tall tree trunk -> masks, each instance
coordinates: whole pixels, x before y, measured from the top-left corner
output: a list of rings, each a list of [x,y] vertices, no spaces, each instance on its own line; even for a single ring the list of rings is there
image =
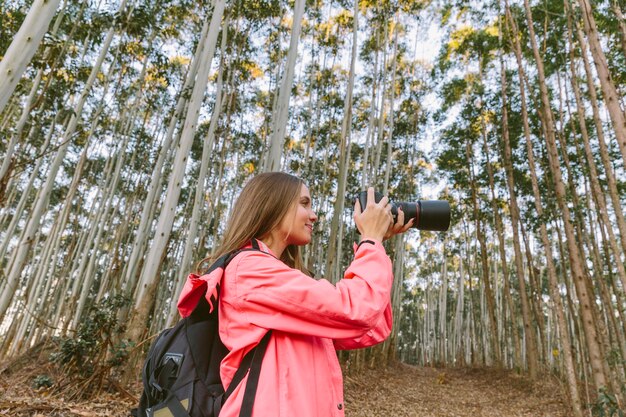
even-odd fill
[[[623,288],[626,288],[626,271],[622,260],[621,251],[618,245],[619,241],[615,235],[608,213],[605,198],[605,194],[600,184],[597,168],[592,150],[590,145],[589,136],[586,124],[585,110],[580,91],[576,75],[575,61],[573,45],[571,37],[571,18],[568,14],[568,28],[570,44],[570,69],[572,73],[570,79],[575,98],[580,132],[583,140],[584,152],[589,170],[589,178],[593,193],[596,197],[597,211],[603,222],[607,227],[607,231],[609,235],[608,241],[614,255],[614,259]],[[626,225],[622,224],[619,228],[621,237],[626,237]],[[621,216],[622,223],[624,219],[620,209],[619,211],[621,215],[617,215],[618,221]]]
[[[4,201],[5,188],[10,175],[10,168],[14,167],[14,162],[13,154],[20,139],[24,128],[29,117],[33,111],[42,100],[34,101],[43,78],[44,69],[40,67],[32,83],[31,89],[29,95],[26,100],[22,105],[22,112],[11,137],[10,143],[4,156],[4,160],[0,169],[0,208]],[[67,38],[63,43],[62,51],[53,62],[52,67],[56,66],[67,49],[79,25],[74,24]],[[64,13],[66,4],[64,4],[56,19],[50,32],[52,36],[56,35],[66,13]],[[87,3],[83,2],[76,18],[77,22],[83,16]],[[49,77],[39,97],[41,98],[49,86],[50,80],[54,77]],[[44,59],[48,57],[52,48],[48,47],[43,53]]]
[[[485,155],[491,195],[491,203],[494,213],[496,228],[500,245],[500,253],[504,268],[508,271],[506,264],[506,256],[504,253],[504,243],[501,218],[499,213],[499,209],[495,193],[495,189],[493,167],[490,161],[488,148],[486,127],[484,124],[484,118],[481,114],[481,121],[483,144],[483,151]],[[488,317],[492,334],[490,340],[494,354],[496,366],[502,366],[502,353],[500,347],[498,335],[498,327],[496,317],[496,305],[494,292],[492,289],[491,281],[488,270],[483,272],[483,277],[486,277],[485,284],[486,297],[488,312]],[[517,330],[514,330],[515,337],[517,337]],[[508,287],[508,276],[505,283]],[[517,354],[519,347],[516,345]],[[517,365],[522,365],[518,361]],[[486,264],[483,268],[487,268]]]
[[[134,310],[128,328],[127,334],[131,340],[138,341],[145,330],[145,325],[154,304],[154,298],[160,279],[159,272],[172,229],[176,209],[182,186],[183,177],[198,121],[199,113],[208,81],[208,75],[215,50],[218,35],[220,31],[225,4],[225,0],[216,0],[211,18],[210,28],[206,37],[203,41],[202,55],[196,80],[191,97],[178,149],[176,153],[173,169],[168,186],[164,203],[157,223],[155,237],[146,258],[135,294]]]
[[[375,132],[375,123],[377,111],[377,104],[379,57],[378,46],[380,42],[380,30],[376,30],[376,44],[373,70],[372,75],[372,89],[371,94],[368,127],[366,133],[366,142],[364,146],[364,150],[363,163],[361,177],[361,187],[364,191],[369,186],[373,186],[374,184],[370,175],[370,151],[373,146],[373,140]]]
[[[438,333],[440,337],[438,349],[439,351],[439,358],[442,364],[448,364],[448,358],[447,351],[449,338],[447,322],[448,308],[447,302],[448,294],[448,277],[447,262],[448,260],[446,254],[447,239],[444,239],[442,247],[442,260],[441,283],[439,299],[439,326]],[[400,305],[398,305],[396,310],[400,310]]]
[[[457,285],[458,289],[457,294],[455,312],[455,318],[453,342],[453,357],[455,358],[455,362],[460,366],[464,366],[465,364],[464,356],[463,352],[464,348],[463,339],[463,315],[465,300],[464,301],[465,281],[463,267],[463,261],[460,259],[459,266],[459,275]]]
[[[33,190],[33,185],[39,173],[39,170],[43,162],[44,158],[38,158],[31,170],[26,186],[21,191],[21,195],[9,224],[4,230],[5,234],[5,237],[0,245],[0,259],[4,259],[6,255],[11,239],[14,235],[19,222],[25,212],[28,199]],[[47,133],[43,144],[40,148],[42,152],[49,146],[59,116],[58,112],[54,118]]]
[[[222,100],[223,94],[222,90],[224,61],[222,57],[217,80],[215,95],[216,99],[207,135],[204,141],[199,173],[197,179],[191,218],[189,222],[188,231],[175,289],[173,294],[171,306],[167,320],[167,324],[173,324],[177,311],[176,307],[179,294],[185,282],[186,275],[188,274],[192,263],[192,256],[199,225],[201,208],[204,204],[205,188],[205,184],[210,157],[214,147],[215,137],[215,132],[222,108]],[[227,31],[223,31],[222,35],[221,50],[226,51]],[[228,27],[229,20],[227,16],[223,27]]]
[[[386,100],[388,92],[387,82],[388,72],[387,46],[388,36],[388,28],[386,23],[384,23],[383,39],[382,82],[380,101],[380,105],[374,133],[372,135],[372,143],[375,136],[376,140],[374,152],[374,162],[370,166],[370,171],[369,176],[371,185],[375,186],[379,186],[379,180],[380,162],[384,140],[384,132],[386,113]]]
[[[186,108],[188,101],[187,91],[192,90],[197,74],[202,47],[202,40],[206,38],[209,27],[209,20],[205,18],[200,36],[200,40],[190,65],[183,85],[179,94],[174,112],[169,122],[167,130],[153,167],[148,189],[141,212],[141,217],[132,246],[132,251],[122,273],[123,279],[122,288],[131,293],[136,286],[137,272],[140,267],[142,254],[143,254],[149,238],[149,225],[153,218],[159,198],[157,194],[162,188],[163,180],[163,169],[171,149],[177,146],[178,140],[174,140],[175,130]]]
[[[50,195],[54,186],[57,174],[78,124],[78,120],[104,60],[109,50],[116,28],[110,27],[98,57],[92,69],[89,77],[73,110],[73,114],[60,142],[60,146],[50,168],[40,197],[37,201],[34,209],[30,216],[23,236],[19,243],[17,252],[12,265],[7,274],[7,282],[5,290],[0,298],[0,321],[3,317],[17,288],[18,280],[23,271],[27,256],[33,246],[35,235],[39,230],[41,220],[47,208]],[[122,13],[126,7],[126,0],[123,0],[118,9]]]
[[[13,39],[8,49],[0,62],[0,112],[2,112],[19,81],[22,75],[38,48],[60,3],[60,0],[35,0],[30,9],[18,32]]]
[[[597,391],[602,387],[608,387],[609,382],[605,373],[605,361],[603,357],[593,313],[593,296],[588,291],[587,283],[589,279],[585,274],[582,264],[582,257],[579,252],[571,220],[570,211],[566,199],[566,191],[559,165],[558,153],[554,135],[554,128],[544,72],[543,67],[543,61],[538,50],[533,28],[532,16],[529,3],[525,0],[526,16],[530,33],[530,38],[538,73],[542,107],[547,124],[545,129],[546,135],[545,139],[548,147],[548,157],[558,205],[561,210],[566,237],[566,241],[570,263],[570,266],[580,305],[580,312],[594,380]],[[518,42],[515,24],[507,5],[507,15],[513,29],[513,38]],[[523,71],[518,57],[519,72]]]
[[[275,171],[280,169],[280,165],[289,113],[289,102],[293,81],[296,61],[298,54],[298,47],[305,5],[305,0],[295,0],[293,21],[287,62],[282,79],[276,107],[273,117],[272,137],[268,154],[265,162],[264,171]]]
[[[604,101],[609,113],[623,161],[624,167],[626,167],[626,117],[620,106],[619,97],[612,77],[609,70],[606,57],[602,49],[591,5],[589,0],[578,0],[580,7],[585,30],[598,75],[603,94]]]
[[[389,104],[389,132],[387,138],[387,158],[385,167],[385,171],[383,187],[383,194],[388,195],[389,181],[392,169],[393,144],[394,126],[394,108],[396,85],[396,71],[398,56],[397,57],[398,43],[398,33],[399,31],[396,22],[394,33],[394,41],[393,58],[391,84],[391,90]],[[397,22],[397,15],[396,20]]]
[[[605,140],[603,123],[599,108],[596,89],[590,63],[587,54],[582,32],[574,20],[572,26],[578,40],[580,53],[585,71],[589,97],[593,114],[593,118],[599,146],[601,159],[603,165],[609,192],[618,226],[622,249],[626,254],[626,221],[624,217],[624,210],[620,198],[614,171]],[[568,14],[570,21],[573,20]],[[568,5],[568,1],[564,4]]]
[[[469,170],[469,180],[471,191],[472,209],[476,231],[476,237],[479,243],[480,250],[481,276],[487,301],[489,332],[486,331],[491,351],[494,356],[495,363],[499,365],[499,350],[497,340],[497,323],[495,315],[495,300],[492,289],[492,286],[489,274],[489,267],[487,249],[487,245],[484,233],[478,201],[478,194],[473,164],[473,153],[469,139],[466,143],[466,154]]]
[[[350,134],[352,122],[352,102],[356,60],[357,53],[358,13],[358,1],[355,1],[353,16],[353,30],[350,67],[346,98],[344,104],[344,108],[340,140],[339,171],[338,189],[333,208],[333,216],[331,221],[329,246],[328,246],[326,266],[325,269],[327,278],[333,282],[338,281],[339,277],[337,272],[341,257],[341,241],[343,240],[341,223],[343,216],[348,170],[347,166],[350,160]]]

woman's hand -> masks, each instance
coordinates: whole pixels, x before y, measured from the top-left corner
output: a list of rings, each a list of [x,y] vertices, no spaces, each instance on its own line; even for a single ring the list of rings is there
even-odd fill
[[[354,218],[356,226],[360,232],[362,237],[368,237],[376,239],[380,241],[384,240],[388,232],[393,229],[393,217],[391,213],[391,206],[388,197],[384,196],[377,204],[375,201],[374,192],[374,188],[370,187],[367,191],[367,200],[365,210],[361,208],[358,199],[355,204]]]
[[[412,227],[415,221],[415,218],[411,218],[408,223],[404,226],[404,213],[401,207],[399,206],[397,215],[396,222],[392,224],[385,235],[383,239],[384,240],[388,239],[394,235],[406,232],[408,229]]]
[[[377,239],[381,241],[385,240],[397,234],[406,232],[413,224],[416,219],[412,219],[404,226],[404,213],[400,207],[395,224],[393,221],[393,216],[391,212],[391,205],[387,196],[385,196],[377,203],[375,202],[374,191],[374,187],[369,187],[367,193],[367,200],[365,210],[361,208],[358,199],[355,204],[354,219],[358,229],[362,237],[368,237]]]

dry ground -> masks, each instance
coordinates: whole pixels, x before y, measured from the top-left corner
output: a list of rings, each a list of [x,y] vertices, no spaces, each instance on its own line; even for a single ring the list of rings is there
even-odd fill
[[[488,369],[449,369],[419,368],[406,365],[398,365],[382,370],[369,370],[357,377],[346,376],[345,381],[346,417],[382,417],[395,416],[436,417],[461,416],[480,417],[564,417],[568,415],[562,396],[562,389],[557,383],[549,378],[533,384],[511,372]],[[127,388],[113,387],[92,401],[69,400],[66,393],[54,393],[50,391],[32,389],[32,381],[36,375],[46,374],[58,379],[60,375],[46,362],[29,360],[6,367],[0,366],[0,416],[25,417],[127,416],[130,408],[136,404],[133,397],[139,395],[140,386]]]
[[[548,377],[539,382],[531,383],[525,378],[508,371],[480,368],[448,369],[421,368],[404,365],[399,365],[382,370],[372,370],[357,378],[345,377],[346,417],[376,417],[380,416],[417,417],[568,417],[567,407],[563,398],[563,391],[557,382]]]

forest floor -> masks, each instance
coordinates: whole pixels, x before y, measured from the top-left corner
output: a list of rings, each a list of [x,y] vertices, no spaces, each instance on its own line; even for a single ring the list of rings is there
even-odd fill
[[[488,368],[425,368],[400,364],[379,370],[370,370],[357,377],[345,376],[346,417],[465,417],[565,417],[569,415],[563,388],[555,379],[547,377],[535,383],[513,372]]]
[[[568,415],[562,388],[554,379],[546,378],[534,383],[512,372],[485,368],[422,368],[399,364],[384,369],[368,370],[358,376],[345,376],[346,417],[386,417],[390,416],[441,417],[501,417],[564,417]],[[45,390],[36,390],[32,388],[33,377],[43,374],[54,376],[54,370],[34,361],[4,367],[0,366],[0,416],[25,417],[127,416],[130,408],[135,406],[140,389],[139,385],[125,389],[119,386],[88,401],[68,400],[67,393],[55,393]]]

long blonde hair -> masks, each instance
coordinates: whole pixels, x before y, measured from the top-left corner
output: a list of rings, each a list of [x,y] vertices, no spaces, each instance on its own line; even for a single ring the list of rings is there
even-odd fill
[[[303,181],[298,177],[282,172],[261,173],[249,180],[237,199],[231,211],[229,220],[221,243],[215,254],[202,260],[198,263],[197,270],[201,272],[210,266],[210,263],[222,256],[242,247],[253,238],[262,238],[267,235],[278,226],[299,198]],[[310,275],[309,271],[304,267],[299,246],[295,245],[288,245],[280,259],[289,266],[300,270]]]

